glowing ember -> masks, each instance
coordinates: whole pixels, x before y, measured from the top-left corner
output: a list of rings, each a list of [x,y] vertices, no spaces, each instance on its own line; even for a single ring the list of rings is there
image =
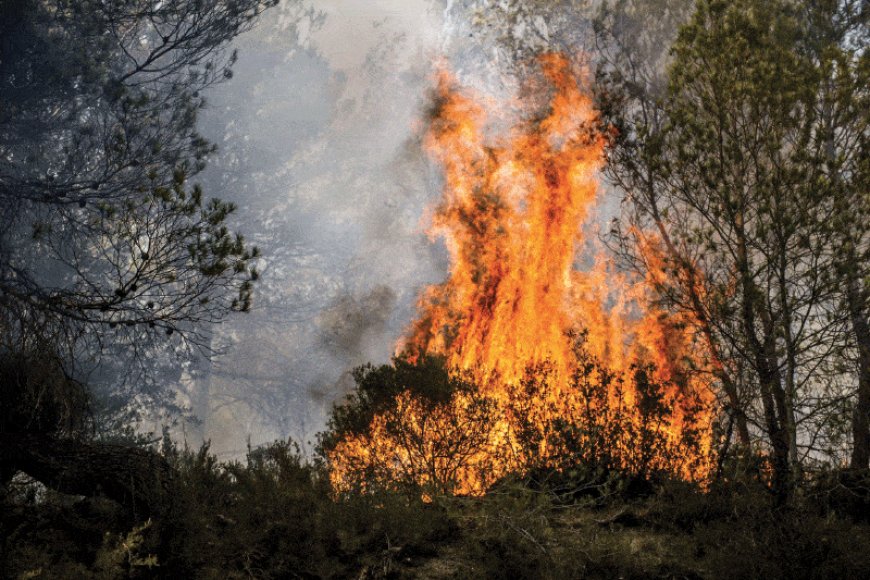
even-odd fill
[[[478,388],[457,392],[451,399],[433,407],[414,400],[410,390],[400,394],[390,410],[374,417],[366,433],[348,435],[329,452],[334,485],[343,490],[369,477],[382,482],[410,480],[437,492],[480,493],[502,476],[536,467],[563,469],[570,458],[636,472],[664,472],[692,480],[703,480],[710,470],[710,395],[705,384],[709,362],[694,339],[692,320],[674,320],[650,305],[652,280],[628,281],[601,253],[589,271],[576,270],[577,249],[583,245],[583,226],[596,202],[597,176],[606,143],[593,103],[566,58],[551,54],[541,60],[552,94],[546,114],[517,123],[508,137],[493,140],[486,133],[487,114],[476,98],[456,89],[448,74],[441,75],[435,112],[424,144],[433,159],[443,167],[445,182],[443,200],[433,215],[431,233],[446,240],[452,264],[447,282],[426,290],[419,303],[420,315],[398,350],[411,359],[429,354],[443,355],[450,367],[465,374]],[[644,251],[654,263],[657,249],[648,246]]]

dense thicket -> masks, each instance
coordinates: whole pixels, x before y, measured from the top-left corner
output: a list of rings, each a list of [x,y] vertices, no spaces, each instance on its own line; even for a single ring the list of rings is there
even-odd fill
[[[334,407],[326,432],[321,435],[319,450],[332,472],[334,486],[341,492],[364,492],[374,490],[397,490],[431,496],[473,492],[479,494],[503,477],[561,478],[570,473],[597,473],[596,480],[618,473],[642,482],[677,476],[706,481],[711,459],[700,432],[691,426],[708,411],[702,400],[685,398],[676,409],[667,403],[675,385],[656,380],[652,366],[633,366],[629,377],[612,371],[577,344],[572,375],[564,383],[549,363],[532,364],[517,384],[500,385],[498,390],[476,383],[472,373],[447,368],[442,357],[424,356],[416,360],[397,357],[389,365],[359,367],[355,372],[356,390]],[[683,430],[675,435],[666,428],[679,412]],[[631,388],[632,399],[625,396]]]
[[[865,548],[870,538],[870,500],[867,476],[851,478],[833,473],[818,478],[801,499],[787,508],[775,507],[770,494],[758,479],[721,482],[705,492],[678,482],[661,482],[654,488],[640,488],[616,473],[602,479],[577,472],[571,478],[503,481],[484,498],[437,497],[428,505],[416,494],[382,493],[331,495],[326,471],[300,457],[292,443],[281,442],[250,452],[244,462],[220,462],[205,448],[198,451],[164,448],[164,455],[176,473],[171,487],[172,511],[134,526],[115,503],[99,498],[65,496],[18,481],[0,501],[0,575],[12,578],[488,578],[507,576],[519,578],[803,578],[866,577],[870,571],[870,558]]]

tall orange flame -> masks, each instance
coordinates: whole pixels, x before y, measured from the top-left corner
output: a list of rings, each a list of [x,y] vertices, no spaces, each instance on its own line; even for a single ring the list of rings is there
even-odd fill
[[[376,416],[366,434],[349,436],[330,453],[333,481],[341,489],[356,470],[379,468],[385,478],[411,475],[421,484],[431,484],[446,467],[436,438],[461,439],[461,428],[484,432],[461,466],[451,466],[449,489],[460,493],[478,493],[507,472],[521,470],[557,454],[551,428],[557,422],[589,428],[588,422],[622,421],[619,432],[644,432],[645,411],[653,401],[640,382],[656,381],[665,387],[653,399],[668,410],[657,415],[655,450],[630,450],[639,441],[609,440],[624,467],[631,469],[639,452],[646,464],[687,479],[700,480],[707,476],[711,443],[710,394],[706,384],[708,362],[696,343],[691,320],[673,318],[651,305],[655,276],[665,275],[662,267],[646,280],[631,280],[616,271],[602,251],[588,270],[576,268],[578,248],[584,247],[583,227],[595,206],[606,138],[591,99],[583,87],[582,77],[565,57],[553,54],[540,60],[551,92],[547,113],[518,122],[507,137],[492,140],[487,134],[489,117],[477,98],[456,88],[449,74],[440,75],[436,107],[424,145],[444,173],[444,198],[432,217],[431,234],[445,239],[452,264],[447,282],[427,289],[419,302],[420,316],[398,348],[405,355],[443,354],[450,367],[470,374],[481,392],[456,396],[441,419],[416,404],[406,392],[395,401],[409,427],[418,433],[419,444],[412,450],[386,428],[400,419]],[[582,349],[604,369],[579,377],[576,330],[582,330]],[[540,434],[531,452],[518,450],[521,426],[531,424]],[[607,391],[605,399],[595,399],[579,385],[591,381]],[[489,424],[482,425],[477,396],[492,402]],[[657,251],[651,242],[644,251],[655,263]],[[415,456],[430,469],[412,470]],[[438,428],[421,428],[424,418]],[[533,108],[529,98],[519,104],[526,109]],[[466,415],[475,408],[477,424]],[[651,364],[649,374],[638,373]]]

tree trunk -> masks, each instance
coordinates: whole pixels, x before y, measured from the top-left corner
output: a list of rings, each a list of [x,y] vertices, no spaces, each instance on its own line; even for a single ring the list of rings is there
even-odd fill
[[[692,312],[695,316],[713,358],[713,374],[721,382],[730,407],[730,414],[736,426],[739,443],[747,449],[750,444],[750,438],[747,417],[736,386],[724,366],[706,309],[698,293],[697,284],[697,272],[694,266],[682,256],[672,241],[653,197],[649,193],[653,217],[662,240],[669,254],[682,268],[687,281],[685,289],[691,302]]]
[[[742,213],[738,213],[735,220],[735,228],[738,233],[737,254],[737,266],[741,283],[741,314],[743,330],[750,355],[750,361],[758,378],[765,421],[765,428],[773,449],[773,476],[772,487],[778,501],[786,501],[790,491],[790,468],[789,464],[790,442],[788,431],[784,423],[787,405],[777,362],[774,327],[774,321],[769,311],[765,311],[764,306],[759,306],[759,292],[752,277],[746,240],[743,230],[744,223]],[[759,316],[762,320],[762,338],[758,336],[756,328]]]
[[[767,337],[765,341],[765,356],[767,363],[762,375],[763,379],[762,389],[767,389],[771,394],[776,408],[775,421],[769,425],[771,439],[774,450],[774,491],[780,500],[786,499],[790,493],[797,467],[796,463],[792,463],[792,455],[797,450],[792,447],[794,443],[789,422],[790,406],[783,384],[778,362],[773,328],[769,327]]]
[[[847,298],[852,328],[858,349],[858,387],[857,398],[852,422],[853,448],[850,463],[851,468],[867,468],[870,463],[870,326],[867,319],[865,302],[862,298],[858,280],[851,273],[847,286]]]
[[[91,496],[100,494],[119,503],[132,511],[134,518],[138,520],[165,514],[171,503],[171,485],[173,478],[173,470],[162,456],[148,450],[120,445],[58,438],[37,434],[0,433],[0,462],[7,473],[21,471],[52,489],[65,494]]]

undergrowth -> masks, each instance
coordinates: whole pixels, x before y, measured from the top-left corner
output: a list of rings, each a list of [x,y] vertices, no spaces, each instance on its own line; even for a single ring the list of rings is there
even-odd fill
[[[870,526],[866,523],[870,477],[860,472],[825,472],[802,484],[789,504],[779,506],[762,482],[747,480],[718,481],[705,490],[676,481],[641,481],[612,472],[582,467],[558,473],[540,472],[502,479],[481,498],[435,496],[424,501],[419,494],[390,491],[337,495],[331,491],[323,464],[306,460],[292,442],[278,442],[249,452],[243,461],[219,462],[206,445],[197,451],[166,445],[162,451],[177,472],[170,513],[160,520],[139,521],[112,502],[103,498],[63,496],[19,477],[2,492],[0,577],[17,578],[491,578],[509,575],[513,578],[801,578],[870,577]]]

